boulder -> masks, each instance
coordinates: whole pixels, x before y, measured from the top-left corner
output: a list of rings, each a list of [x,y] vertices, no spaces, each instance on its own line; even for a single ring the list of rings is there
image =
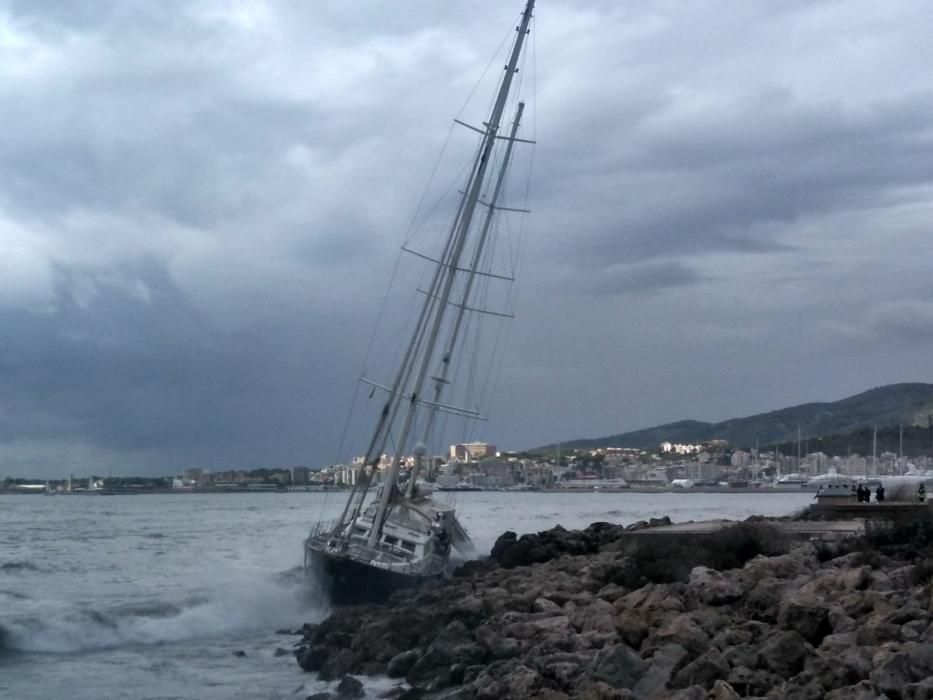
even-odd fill
[[[690,653],[691,657],[695,657],[703,653],[710,645],[710,641],[707,635],[694,620],[688,612],[671,618],[659,628],[651,640],[651,645],[674,644],[679,645]]]
[[[671,643],[659,647],[648,660],[648,665],[644,673],[633,689],[636,694],[648,698],[660,697],[665,690],[671,686],[674,676],[689,659],[689,652],[678,644]]]
[[[859,683],[830,691],[825,696],[825,700],[879,700],[880,696],[869,681],[860,681]]]
[[[627,645],[635,649],[639,649],[643,641],[648,634],[649,628],[644,616],[636,612],[629,610],[623,610],[615,619],[615,627],[618,634]]]
[[[515,660],[494,662],[478,675],[471,685],[476,698],[486,700],[496,700],[507,697],[522,698],[532,697],[542,685],[542,679],[538,673],[522,663]]]
[[[933,696],[933,677],[929,677],[915,683],[909,683],[904,686],[903,696],[903,700],[930,700]]]
[[[913,669],[907,653],[895,653],[885,660],[870,673],[870,681],[877,691],[895,698],[903,698],[905,691],[905,686],[920,679],[913,677]]]
[[[390,659],[387,666],[387,675],[392,678],[399,678],[405,676],[418,660],[419,656],[417,650],[407,650]]]
[[[589,605],[577,609],[570,617],[570,624],[577,632],[611,632],[615,630],[614,609],[612,604],[597,597]]]
[[[827,607],[823,602],[814,596],[801,593],[793,593],[783,598],[778,607],[777,623],[782,629],[795,631],[812,644],[819,645],[823,638],[832,631],[829,621]]]
[[[596,654],[587,672],[587,679],[602,682],[614,688],[633,688],[647,671],[648,665],[635,650],[621,643],[606,647]]]
[[[706,689],[698,685],[697,685],[682,689],[669,696],[670,700],[706,700],[707,696]]]
[[[728,682],[721,680],[717,680],[707,695],[708,700],[741,700],[741,697]]]
[[[762,644],[759,650],[759,664],[785,678],[789,678],[797,674],[803,669],[806,659],[815,653],[812,647],[797,631],[780,631],[773,635]]]
[[[765,670],[740,666],[731,668],[727,680],[730,685],[739,693],[744,696],[764,696],[775,687],[781,684],[782,678]]]
[[[707,605],[726,605],[734,602],[742,597],[743,591],[736,582],[719,572],[704,566],[697,566],[692,569],[689,576],[688,585],[697,595],[700,601]]]
[[[746,612],[755,619],[772,623],[777,620],[778,604],[788,584],[786,581],[772,576],[766,576],[752,581],[744,596],[744,607]]]
[[[472,635],[462,622],[455,620],[447,625],[426,650],[410,668],[406,675],[406,680],[413,686],[432,689],[444,688],[454,682],[451,673],[451,668],[454,663],[465,664],[478,663],[485,658],[485,648],[473,640]]]
[[[337,687],[337,697],[341,699],[362,698],[365,694],[362,682],[352,676],[348,675],[342,678]]]
[[[716,680],[723,679],[728,676],[730,668],[720,652],[713,648],[682,668],[675,676],[672,682],[673,688],[683,688],[694,685],[698,685],[706,689],[710,689]]]
[[[326,655],[317,670],[321,679],[326,681],[341,678],[353,671],[357,660],[353,651],[349,649],[339,649]]]
[[[483,625],[475,630],[475,638],[477,642],[485,648],[489,657],[494,660],[502,660],[511,658],[517,656],[521,650],[521,645],[519,641],[513,638],[503,636],[493,625]]]

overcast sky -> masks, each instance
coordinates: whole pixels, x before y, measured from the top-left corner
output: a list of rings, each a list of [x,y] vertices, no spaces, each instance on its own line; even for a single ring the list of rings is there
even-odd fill
[[[521,1],[285,1],[0,0],[0,475],[172,473],[184,467],[321,466],[362,451],[367,435],[351,436],[338,456],[341,431],[396,253],[451,123],[518,16]],[[533,55],[523,69],[536,147],[520,290],[489,422],[473,435],[512,449],[631,430],[680,419],[719,420],[816,400],[832,400],[891,382],[933,380],[933,4],[925,0],[783,1],[541,0],[535,13]]]

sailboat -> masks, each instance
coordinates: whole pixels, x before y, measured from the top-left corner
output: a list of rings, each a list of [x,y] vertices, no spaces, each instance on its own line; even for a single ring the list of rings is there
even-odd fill
[[[479,419],[479,412],[442,402],[455,375],[451,365],[462,341],[468,316],[473,313],[496,313],[476,307],[476,281],[496,275],[483,267],[494,216],[507,209],[500,200],[515,145],[534,142],[517,136],[525,104],[518,102],[510,127],[504,114],[530,28],[535,0],[526,1],[488,119],[479,127],[454,120],[479,135],[475,155],[439,256],[425,256],[432,264],[429,282],[411,335],[403,347],[390,384],[361,380],[386,394],[385,402],[378,415],[363,460],[363,473],[351,489],[340,516],[331,523],[316,523],[304,543],[305,570],[325,589],[334,605],[383,600],[396,590],[417,585],[447,573],[453,549],[468,558],[476,552],[452,505],[438,501],[419,487],[418,477],[424,468],[438,412]],[[394,447],[389,468],[384,471],[381,486],[377,482],[382,455],[389,444]],[[399,479],[410,452],[413,461],[406,482]]]

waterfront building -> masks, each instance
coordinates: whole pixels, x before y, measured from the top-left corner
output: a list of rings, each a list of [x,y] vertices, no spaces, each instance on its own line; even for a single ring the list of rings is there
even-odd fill
[[[449,451],[449,459],[464,462],[478,461],[488,457],[494,457],[496,454],[496,446],[492,444],[481,442],[473,442],[469,443],[462,443],[451,445]]]

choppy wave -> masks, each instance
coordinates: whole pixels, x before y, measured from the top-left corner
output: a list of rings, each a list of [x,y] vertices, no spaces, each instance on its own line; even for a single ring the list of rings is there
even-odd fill
[[[11,561],[3,562],[0,566],[0,571],[40,571],[39,567],[27,560],[13,560]]]
[[[28,652],[62,654],[116,648],[135,645],[149,645],[217,638],[296,627],[301,623],[320,616],[322,611],[308,606],[303,581],[295,581],[290,575],[274,579],[228,579],[207,593],[179,601],[150,600],[106,609],[78,607],[62,612],[6,618],[0,625],[0,652]]]

